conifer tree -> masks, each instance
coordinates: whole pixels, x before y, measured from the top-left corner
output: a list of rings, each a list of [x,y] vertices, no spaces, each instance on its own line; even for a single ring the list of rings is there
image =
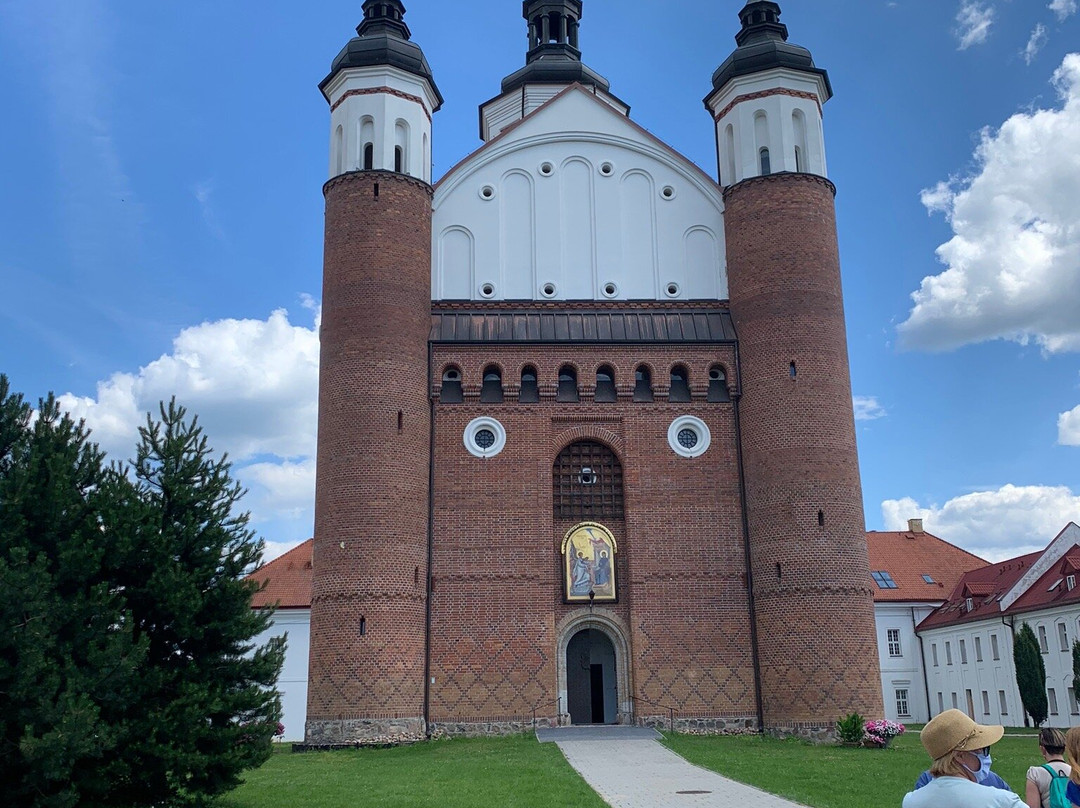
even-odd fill
[[[250,609],[255,585],[242,577],[260,558],[262,547],[248,527],[248,515],[236,512],[242,489],[230,478],[227,460],[214,458],[194,418],[173,403],[161,408],[161,422],[147,421],[132,469],[106,465],[83,426],[62,415],[52,396],[41,402],[37,417],[0,375],[0,793],[2,806],[52,808],[199,804],[237,784],[241,771],[265,761],[281,710],[275,685],[285,649],[282,638],[255,649],[252,641],[269,624],[269,615]]]
[[[1072,681],[1074,698],[1080,698],[1080,640],[1074,640],[1072,647]]]
[[[1030,717],[1037,728],[1046,720],[1048,713],[1048,703],[1045,668],[1038,641],[1032,628],[1025,622],[1016,634],[1014,646],[1014,657],[1017,684],[1023,706],[1026,712]]]

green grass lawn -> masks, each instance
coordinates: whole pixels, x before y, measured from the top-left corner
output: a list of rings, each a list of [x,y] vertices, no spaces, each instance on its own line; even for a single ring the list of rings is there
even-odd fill
[[[247,772],[245,784],[216,803],[219,808],[401,808],[436,806],[443,808],[476,808],[481,805],[514,808],[547,808],[558,807],[605,808],[604,804],[568,764],[555,744],[539,744],[532,734],[506,738],[456,739],[396,748],[303,753],[277,752],[260,769]]]
[[[929,760],[915,730],[895,739],[889,749],[883,750],[809,745],[795,740],[781,740],[758,736],[707,736],[667,735],[664,742],[667,746],[690,761],[729,777],[815,808],[863,808],[870,805],[898,806],[921,772],[928,768]],[[993,770],[1022,796],[1027,767],[1044,762],[1039,754],[1036,737],[1006,737],[992,748]]]

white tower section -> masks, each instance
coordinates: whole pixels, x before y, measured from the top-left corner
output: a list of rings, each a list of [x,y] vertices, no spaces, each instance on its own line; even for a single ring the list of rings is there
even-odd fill
[[[787,29],[779,20],[779,6],[766,0],[748,2],[741,14],[744,28],[736,38],[739,47],[713,76],[714,90],[704,101],[716,124],[720,185],[729,186],[748,178],[779,172],[807,173],[828,177],[822,121],[822,109],[833,93],[825,71],[815,67],[809,52],[787,42]]]
[[[419,47],[409,40],[409,30],[403,21],[404,7],[396,0],[369,0],[364,4],[365,18],[357,30],[358,34],[335,59],[330,76],[319,86],[331,107],[330,178],[352,171],[383,170],[406,174],[426,182],[431,183],[431,158],[432,116],[443,100],[431,76],[430,69]]]

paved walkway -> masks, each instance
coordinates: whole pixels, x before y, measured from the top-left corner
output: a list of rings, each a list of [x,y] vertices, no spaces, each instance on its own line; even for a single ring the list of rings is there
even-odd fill
[[[643,739],[625,731],[621,734],[613,726],[604,732],[590,733],[591,728],[560,730],[556,741],[569,762],[607,803],[616,808],[794,808],[797,804],[734,781],[691,764],[655,740]],[[569,733],[579,733],[578,738]]]

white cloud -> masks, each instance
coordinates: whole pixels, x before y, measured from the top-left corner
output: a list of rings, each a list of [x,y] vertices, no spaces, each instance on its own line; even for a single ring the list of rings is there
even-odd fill
[[[224,233],[217,219],[213,203],[213,197],[217,186],[213,179],[205,179],[197,182],[192,186],[191,191],[199,206],[205,224],[212,234],[219,238],[224,238]]]
[[[1080,153],[1080,53],[1068,55],[1053,77],[1062,99],[1062,108],[1016,113],[996,131],[984,130],[975,157],[978,168],[972,176],[943,182],[922,192],[922,200],[929,212],[944,212],[955,235],[937,249],[937,257],[948,268],[942,273],[924,278],[919,289],[912,294],[914,305],[899,331],[904,347],[938,350],[994,339],[1008,339],[1023,343],[1034,340],[1049,352],[1080,350],[1080,226],[1080,162],[1074,157]]]
[[[1080,405],[1071,410],[1060,414],[1058,418],[1058,443],[1062,445],[1075,446],[1080,446]]]
[[[118,373],[98,384],[95,397],[59,396],[60,405],[75,417],[85,419],[95,441],[115,459],[129,459],[134,453],[138,427],[144,423],[147,411],[157,415],[158,402],[174,397],[198,419],[216,453],[228,452],[237,478],[251,491],[242,505],[251,510],[254,525],[264,530],[271,522],[285,522],[284,530],[309,534],[314,491],[319,345],[317,325],[311,328],[291,324],[285,310],[276,310],[265,320],[219,320],[184,329],[173,341],[173,350],[133,373]],[[319,316],[319,305],[306,295],[302,304]]]
[[[1064,20],[1077,12],[1078,8],[1077,0],[1053,0],[1047,7],[1055,13],[1060,21]]]
[[[1026,64],[1030,65],[1047,41],[1047,28],[1039,22],[1033,30],[1030,36],[1029,40],[1022,53],[1024,59]]]
[[[267,563],[282,555],[305,541],[307,539],[297,539],[299,540],[281,542],[275,541],[265,541],[262,563]]]
[[[909,518],[922,518],[927,531],[982,557],[996,561],[1044,548],[1070,520],[1080,524],[1080,498],[1067,487],[1006,485],[996,490],[974,492],[951,499],[941,506],[935,505],[923,506],[910,497],[884,501],[881,506],[886,530],[905,530]]]
[[[882,407],[875,397],[871,396],[853,396],[853,402],[855,421],[861,421],[874,420],[886,416],[887,412],[883,406]]]
[[[958,50],[964,50],[974,45],[983,44],[987,39],[994,20],[995,11],[992,5],[972,0],[964,0],[956,17],[958,27],[955,32],[959,42]]]

